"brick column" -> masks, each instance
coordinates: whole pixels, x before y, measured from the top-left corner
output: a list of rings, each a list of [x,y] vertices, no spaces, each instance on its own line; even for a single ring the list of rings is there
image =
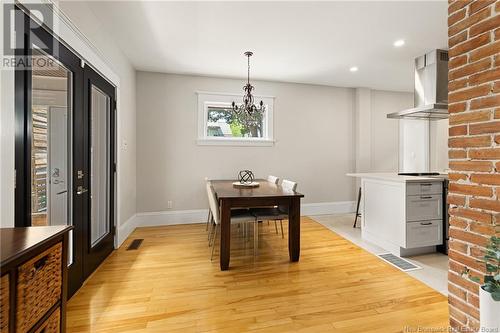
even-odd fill
[[[500,63],[500,0],[456,0],[449,2],[448,14],[449,50],[449,125],[450,190],[448,200],[450,207],[449,297],[450,325],[458,331],[479,328],[479,312],[478,285],[461,275],[466,267],[470,269],[473,276],[482,276],[484,267],[475,260],[481,256],[489,236],[500,233]]]

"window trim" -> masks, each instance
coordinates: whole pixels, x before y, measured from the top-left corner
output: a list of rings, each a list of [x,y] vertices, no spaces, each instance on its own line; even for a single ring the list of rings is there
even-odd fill
[[[197,91],[198,105],[198,122],[197,145],[240,146],[273,146],[275,141],[274,140],[274,96],[254,95],[256,100],[262,100],[267,107],[265,120],[264,124],[265,128],[265,137],[261,138],[240,138],[218,137],[207,137],[207,126],[208,106],[221,106],[226,107],[231,104],[231,102],[239,97],[241,98],[241,94]]]

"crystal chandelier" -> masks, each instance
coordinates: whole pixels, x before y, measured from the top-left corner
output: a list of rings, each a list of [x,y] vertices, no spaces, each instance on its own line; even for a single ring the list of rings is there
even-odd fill
[[[255,112],[261,113],[265,111],[265,107],[263,101],[261,100],[258,107],[254,104],[254,98],[251,91],[255,88],[250,84],[250,58],[254,52],[248,51],[243,54],[248,58],[248,64],[247,83],[243,88],[245,93],[243,97],[243,103],[238,106],[233,100],[232,105],[232,110],[236,113],[246,112],[248,115],[252,115]]]

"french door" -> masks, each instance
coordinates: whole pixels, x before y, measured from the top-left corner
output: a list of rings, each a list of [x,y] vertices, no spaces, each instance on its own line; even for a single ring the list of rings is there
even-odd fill
[[[16,69],[15,85],[16,111],[16,175],[15,212],[16,226],[34,226],[71,225],[68,259],[68,296],[72,295],[113,249],[114,225],[115,129],[115,88],[45,29],[19,10],[16,14],[16,42],[18,55],[28,57],[32,66]]]
[[[83,133],[78,137],[84,140],[80,145],[83,149],[82,154],[84,160],[82,166],[83,173],[82,182],[77,184],[76,195],[82,193],[83,199],[82,208],[87,216],[83,224],[84,262],[84,276],[88,277],[112,251],[114,247],[114,193],[115,157],[114,144],[115,132],[114,128],[115,120],[115,88],[101,76],[90,67],[85,66],[84,75],[84,91],[82,129]]]

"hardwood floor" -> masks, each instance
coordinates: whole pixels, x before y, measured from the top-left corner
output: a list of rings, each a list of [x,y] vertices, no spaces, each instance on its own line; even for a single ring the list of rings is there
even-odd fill
[[[289,263],[287,239],[275,234],[273,224],[261,223],[259,258],[253,259],[252,239],[246,242],[233,227],[230,271],[220,272],[218,256],[210,263],[205,226],[201,224],[143,228],[138,228],[120,248],[112,254],[68,303],[67,323],[69,332],[296,332],[403,332],[406,326],[444,328],[448,326],[448,309],[446,297],[349,242],[308,218],[302,218],[301,257],[298,263]],[[144,238],[143,245],[136,251],[124,251],[133,238]]]

